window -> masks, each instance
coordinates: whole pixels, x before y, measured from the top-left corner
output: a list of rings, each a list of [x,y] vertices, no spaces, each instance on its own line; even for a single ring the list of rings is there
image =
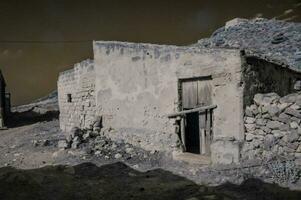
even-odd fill
[[[72,102],[72,95],[71,94],[67,94],[67,102],[70,103]]]

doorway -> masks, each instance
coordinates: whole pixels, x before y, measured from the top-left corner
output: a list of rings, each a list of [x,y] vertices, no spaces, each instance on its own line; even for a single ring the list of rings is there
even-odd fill
[[[212,105],[212,90],[211,83],[212,79],[210,75],[209,77],[204,77],[187,79],[183,79],[179,80],[179,94],[180,110],[188,112],[182,119],[183,121],[181,131],[185,133],[181,134],[184,151],[192,153],[206,155],[210,155],[210,146],[213,138],[212,125],[213,120],[212,115],[213,111],[210,109],[204,111],[198,111],[198,108],[202,108],[207,107]]]
[[[186,151],[189,152],[193,153],[200,154],[200,144],[199,125],[199,115],[197,112],[193,112],[186,115],[185,139],[186,143]]]

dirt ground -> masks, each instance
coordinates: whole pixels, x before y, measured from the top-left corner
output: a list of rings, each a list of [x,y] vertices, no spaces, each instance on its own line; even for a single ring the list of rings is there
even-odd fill
[[[223,200],[236,199],[266,199],[270,200],[277,199],[300,199],[301,193],[262,182],[256,179],[250,179],[238,185],[227,183],[214,187],[199,185],[188,179],[166,170],[163,165],[182,170],[182,174],[186,171],[185,166],[179,166],[175,163],[170,163],[159,153],[152,153],[124,144],[117,144],[113,152],[106,151],[104,155],[100,156],[90,152],[89,145],[85,144],[77,149],[59,149],[57,145],[58,141],[65,138],[59,128],[59,122],[57,118],[57,112],[42,111],[42,113],[36,114],[29,110],[14,114],[9,129],[0,131],[0,199],[34,199],[45,199],[49,200],[72,199],[176,199],[190,200],[207,199],[219,199]],[[128,147],[133,148],[133,152],[124,156],[116,158],[116,154],[123,152]]]

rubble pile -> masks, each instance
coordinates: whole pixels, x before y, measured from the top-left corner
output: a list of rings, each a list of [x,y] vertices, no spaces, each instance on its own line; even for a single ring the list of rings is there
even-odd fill
[[[84,149],[88,154],[93,155],[97,157],[106,159],[129,160],[137,160],[141,161],[146,160],[152,160],[155,162],[159,155],[159,152],[155,151],[146,151],[140,148],[134,146],[130,144],[126,143],[122,140],[114,141],[105,136],[105,135],[109,133],[113,129],[105,129],[95,128],[95,124],[92,129],[86,129],[82,130],[78,128],[73,128],[70,135],[66,139],[58,141],[58,148],[63,149]],[[96,127],[101,127],[97,125]]]
[[[214,32],[211,37],[199,40],[196,46],[207,47],[233,48],[244,49],[248,55],[262,57],[268,60],[291,66],[295,70],[301,70],[301,51],[300,47],[301,43],[301,24],[299,23],[288,22],[272,19],[271,20],[262,18],[258,18],[251,20],[237,18],[227,22],[226,26],[222,27]]]
[[[254,98],[254,104],[246,107],[245,112],[245,142],[244,142],[241,154],[243,160],[255,159],[259,159],[267,161],[277,158],[282,158],[286,160],[295,160],[296,164],[301,165],[301,93],[296,93],[281,97],[275,93],[269,93],[267,94],[256,94]]]

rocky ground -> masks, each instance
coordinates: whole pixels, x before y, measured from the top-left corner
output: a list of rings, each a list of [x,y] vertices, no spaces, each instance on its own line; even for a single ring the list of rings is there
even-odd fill
[[[300,193],[272,184],[264,183],[258,179],[259,177],[250,176],[252,168],[216,168],[212,169],[195,164],[188,164],[183,161],[175,161],[169,155],[154,151],[149,152],[120,141],[112,141],[104,136],[103,132],[111,130],[82,131],[75,129],[71,137],[66,140],[59,127],[56,97],[41,100],[29,105],[14,108],[15,113],[11,117],[9,129],[0,131],[0,199],[127,199],[188,199],[192,200],[201,199],[298,199]],[[262,171],[261,176],[270,178],[263,165],[258,165],[253,170]],[[228,181],[239,184],[235,185],[228,183]]]
[[[214,32],[210,38],[206,38],[199,40],[196,46],[204,47],[235,48],[246,50],[246,54],[261,57],[263,57],[268,60],[274,61],[280,64],[289,65],[296,70],[301,70],[301,23],[295,23],[276,20],[272,19],[272,20],[260,18],[257,18],[252,20],[242,19],[237,19],[227,22],[226,26],[220,28]]]

